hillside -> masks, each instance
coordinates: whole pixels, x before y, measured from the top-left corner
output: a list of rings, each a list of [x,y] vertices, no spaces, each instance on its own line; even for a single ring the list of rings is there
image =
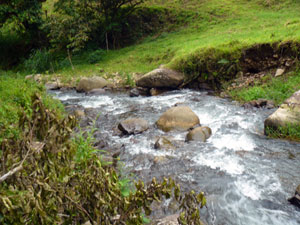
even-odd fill
[[[138,72],[142,73],[147,72],[157,67],[161,64],[167,64],[172,65],[179,59],[185,58],[188,55],[207,47],[220,47],[232,49],[232,46],[250,46],[259,43],[266,43],[290,40],[299,40],[300,34],[300,3],[296,1],[271,1],[257,0],[253,1],[241,0],[236,1],[232,0],[215,0],[205,1],[146,1],[143,5],[156,8],[161,7],[177,12],[177,15],[185,15],[182,23],[182,18],[174,18],[180,20],[181,25],[172,31],[162,30],[142,40],[137,44],[118,50],[111,50],[104,58],[101,62],[94,66],[81,64],[76,67],[76,74],[90,74],[100,68],[107,72],[120,72],[129,73]],[[71,70],[66,70],[62,73],[67,73]]]

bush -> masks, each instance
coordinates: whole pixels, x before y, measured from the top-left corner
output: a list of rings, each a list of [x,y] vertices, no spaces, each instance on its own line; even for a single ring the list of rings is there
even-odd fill
[[[47,109],[39,96],[35,94],[32,98],[32,115],[20,114],[19,121],[19,128],[22,132],[22,138],[18,140],[6,139],[0,143],[3,151],[0,155],[1,168],[0,173],[0,224],[82,224],[88,222],[95,224],[143,224],[145,217],[151,215],[151,205],[154,200],[159,202],[164,198],[174,198],[180,203],[180,207],[183,211],[178,219],[180,224],[188,224],[201,225],[199,210],[207,203],[202,192],[198,194],[192,192],[182,195],[179,186],[171,179],[165,179],[160,183],[154,178],[150,184],[145,185],[141,180],[134,185],[136,189],[124,194],[124,186],[128,185],[120,178],[113,166],[105,166],[89,146],[89,144],[84,144],[80,141],[81,149],[79,154],[84,157],[78,157],[78,147],[71,139],[72,131],[76,124],[73,116],[59,120],[55,111]],[[88,154],[81,154],[85,149]]]
[[[51,69],[52,57],[50,53],[46,50],[35,50],[30,56],[24,63],[25,70],[29,72],[30,73],[43,73],[50,70]]]
[[[97,50],[89,54],[87,58],[88,63],[93,64],[97,63],[97,62],[101,61],[106,53],[107,52],[101,49],[100,49],[98,50]]]

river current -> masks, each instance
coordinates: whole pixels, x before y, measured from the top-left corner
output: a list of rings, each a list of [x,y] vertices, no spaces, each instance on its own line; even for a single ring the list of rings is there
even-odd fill
[[[107,92],[101,95],[93,96],[71,91],[65,92],[56,91],[50,93],[67,105],[76,105],[85,108],[92,108],[99,115],[96,126],[105,136],[109,146],[122,146],[120,158],[125,170],[139,179],[150,181],[153,176],[158,178],[170,176],[180,183],[184,191],[193,189],[197,191],[204,191],[207,198],[207,208],[202,210],[202,218],[206,223],[215,225],[232,224],[259,225],[264,224],[293,225],[300,224],[300,210],[288,203],[287,199],[293,195],[296,188],[300,183],[300,144],[292,142],[267,138],[263,133],[263,121],[275,110],[261,109],[245,109],[235,102],[209,95],[205,92],[200,92],[189,90],[181,90],[166,93],[160,96],[130,98],[128,93],[115,93]],[[177,132],[165,133],[157,129],[154,124],[161,114],[177,103],[183,103],[189,106],[199,116],[201,125],[207,126],[212,129],[212,136],[204,143],[195,142],[184,143],[186,132]],[[150,125],[150,129],[141,134],[121,137],[114,135],[114,129],[120,121],[130,117],[138,117],[146,119]],[[159,150],[154,149],[154,144],[159,136],[169,136],[176,141],[178,147],[175,151]],[[171,202],[165,202],[166,209],[164,213],[171,213]]]

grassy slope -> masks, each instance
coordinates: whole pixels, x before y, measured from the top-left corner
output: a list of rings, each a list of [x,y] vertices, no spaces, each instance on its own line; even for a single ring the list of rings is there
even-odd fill
[[[31,115],[31,96],[35,93],[39,93],[42,97],[47,108],[52,109],[57,109],[60,113],[64,111],[62,104],[58,101],[53,99],[46,95],[45,90],[34,82],[29,80],[24,80],[24,75],[16,74],[8,72],[4,72],[0,70],[0,143],[3,138],[8,138],[12,136],[18,136],[19,130],[16,126],[18,121],[18,114],[22,112],[21,108],[24,108],[26,115]]]
[[[228,44],[233,43],[239,46],[248,46],[256,43],[273,42],[287,40],[300,40],[300,2],[289,0],[285,1],[257,0],[200,0],[173,1],[149,0],[145,5],[153,7],[166,7],[171,10],[184,11],[190,15],[186,20],[186,24],[181,28],[172,32],[163,32],[147,38],[140,43],[126,48],[109,52],[102,61],[95,65],[82,64],[78,64],[74,72],[69,68],[59,72],[65,75],[91,75],[103,68],[105,72],[120,72],[131,73],[136,72],[145,73],[157,67],[161,64],[169,64],[172,68],[179,59],[183,59],[196,50],[201,51],[202,48],[211,47],[221,47],[229,49]],[[270,2],[271,7],[263,3]]]

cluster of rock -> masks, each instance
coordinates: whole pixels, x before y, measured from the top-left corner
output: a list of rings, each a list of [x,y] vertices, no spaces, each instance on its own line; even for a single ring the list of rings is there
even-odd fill
[[[271,109],[275,107],[275,103],[271,100],[263,99],[259,99],[257,100],[253,100],[244,104],[243,103],[243,107],[247,109],[255,107],[253,108],[264,108]]]
[[[197,115],[187,106],[182,105],[172,107],[162,114],[156,122],[157,128],[165,132],[175,131],[179,131],[188,132],[186,136],[186,142],[195,141],[204,142],[211,136],[212,132],[209,127],[204,127],[200,126],[200,121]],[[139,118],[131,118],[121,121],[118,125],[118,129],[125,135],[130,135],[139,134],[149,129],[149,124],[146,120]],[[154,145],[154,149],[174,150],[178,145],[172,137],[162,136],[157,139]]]

